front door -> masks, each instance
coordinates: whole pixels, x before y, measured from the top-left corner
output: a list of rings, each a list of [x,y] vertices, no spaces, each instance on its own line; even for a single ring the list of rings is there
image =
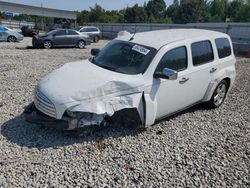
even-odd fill
[[[158,65],[156,71],[161,71],[165,68],[169,68],[174,70],[178,72],[178,78],[174,80],[163,79],[155,80],[155,82],[159,82],[158,88],[156,96],[157,104],[157,111],[156,118],[158,119],[188,107],[202,100],[207,90],[209,84],[211,80],[211,64],[213,64],[214,59],[212,47],[210,41],[201,41],[185,46],[177,47],[165,53]]]
[[[156,69],[157,72],[162,72],[163,68],[168,68],[174,70],[178,72],[178,77],[176,80],[160,79],[154,81],[159,83],[156,96],[157,104],[157,111],[156,118],[158,119],[181,109],[191,104],[194,101],[190,101],[189,96],[189,91],[191,86],[189,78],[190,79],[189,75],[190,73],[188,67],[188,63],[187,46],[181,46],[168,51],[162,58],[158,65]]]

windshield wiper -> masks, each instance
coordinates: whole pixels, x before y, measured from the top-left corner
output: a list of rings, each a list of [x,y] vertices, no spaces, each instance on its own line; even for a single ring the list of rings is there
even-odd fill
[[[96,64],[99,66],[106,69],[114,71],[117,70],[115,68],[104,65]]]

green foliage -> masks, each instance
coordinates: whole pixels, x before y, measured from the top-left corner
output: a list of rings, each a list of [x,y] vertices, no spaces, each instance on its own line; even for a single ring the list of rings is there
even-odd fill
[[[90,7],[90,10],[84,10],[80,12],[77,12],[77,21],[80,25],[84,25],[86,23],[92,23],[96,22],[103,23],[181,23],[214,22],[250,22],[250,0],[174,0],[172,5],[168,6],[168,8],[164,0],[149,0],[141,6],[137,4],[131,7],[129,7],[119,10],[106,10],[96,3],[94,7]],[[15,20],[24,20],[34,22],[55,23],[60,23],[64,21],[59,18],[57,19],[46,17],[33,16],[20,14],[14,17]],[[0,19],[6,19],[5,13],[0,12]]]
[[[163,19],[165,17],[166,9],[166,4],[164,0],[151,0],[145,5],[144,5],[148,16],[149,18],[153,18],[157,20],[158,19]]]
[[[0,12],[0,19],[6,19],[6,15],[5,17],[4,13]]]
[[[130,7],[127,8],[125,12],[124,17],[125,22],[130,23],[141,23],[146,22],[147,18],[147,15],[145,9],[143,7],[139,7],[138,3],[137,5],[136,3],[134,6],[130,8]]]

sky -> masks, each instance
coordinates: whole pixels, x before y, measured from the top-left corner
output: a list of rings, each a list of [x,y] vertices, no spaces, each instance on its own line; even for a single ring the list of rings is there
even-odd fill
[[[132,6],[137,3],[142,6],[145,1],[147,2],[149,0],[3,0],[1,1],[23,4],[38,6],[40,7],[42,2],[43,7],[67,10],[73,10],[71,11],[78,10],[89,10],[89,7],[93,7],[96,3],[100,5],[107,10],[115,10],[124,8],[128,6]],[[169,5],[174,1],[172,0],[165,0],[166,4]]]

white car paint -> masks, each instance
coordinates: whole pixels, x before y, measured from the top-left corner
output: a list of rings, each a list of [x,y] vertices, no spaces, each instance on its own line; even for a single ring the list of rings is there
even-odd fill
[[[35,106],[44,113],[56,119],[62,119],[64,114],[67,110],[71,112],[87,112],[95,114],[112,116],[117,111],[127,108],[136,108],[138,111],[143,124],[147,127],[153,124],[157,120],[195,104],[201,102],[209,101],[218,83],[225,78],[231,79],[230,89],[235,79],[235,58],[233,53],[229,56],[219,60],[214,40],[223,37],[228,39],[232,48],[231,38],[225,34],[213,31],[193,29],[171,29],[173,30],[154,31],[134,34],[134,36],[131,34],[120,36],[114,40],[128,41],[133,36],[133,43],[153,47],[158,51],[147,69],[143,74],[133,75],[128,75],[115,72],[99,67],[91,63],[87,60],[69,63],[51,73],[41,80],[38,85],[37,90],[48,101],[54,106],[55,114],[48,113],[42,106],[41,101],[35,99]],[[153,76],[157,66],[164,54],[170,50],[180,46],[185,46],[187,50],[188,60],[188,68],[178,73],[178,77],[176,80],[156,79]],[[214,57],[214,61],[197,67],[193,66],[192,60],[191,43],[204,40],[210,40],[213,48]],[[212,68],[218,70],[213,73],[210,72]],[[188,81],[182,84],[182,79],[188,79]]]

